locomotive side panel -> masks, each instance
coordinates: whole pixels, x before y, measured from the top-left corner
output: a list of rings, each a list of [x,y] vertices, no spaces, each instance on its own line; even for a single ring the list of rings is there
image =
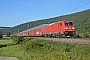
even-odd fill
[[[52,27],[52,31],[50,32],[54,33],[58,33],[59,31],[59,23],[55,23],[57,24],[53,24]]]

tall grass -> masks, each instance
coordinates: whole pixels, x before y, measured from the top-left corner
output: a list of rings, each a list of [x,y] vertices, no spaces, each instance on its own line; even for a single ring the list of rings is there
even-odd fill
[[[41,39],[42,40],[38,39],[30,38],[25,38],[25,39],[22,43],[15,45],[11,44],[13,45],[9,45],[5,47],[0,48],[0,56],[13,56],[17,57],[21,60],[90,60],[90,46],[88,46],[76,44],[63,43],[59,42],[46,41]],[[11,39],[10,41],[12,41]]]
[[[12,43],[12,39],[11,41],[10,37],[4,37],[4,38],[0,40],[0,45],[3,44],[11,44]]]

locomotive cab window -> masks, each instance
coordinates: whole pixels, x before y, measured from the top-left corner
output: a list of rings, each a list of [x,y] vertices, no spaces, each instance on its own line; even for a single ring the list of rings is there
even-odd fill
[[[65,26],[72,26],[73,24],[73,22],[65,22]]]
[[[69,25],[73,25],[73,22],[69,22]]]
[[[62,23],[60,23],[60,26],[62,26]]]

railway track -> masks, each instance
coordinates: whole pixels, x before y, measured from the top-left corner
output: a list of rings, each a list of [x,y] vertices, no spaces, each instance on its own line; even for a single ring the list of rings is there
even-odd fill
[[[90,45],[90,38],[50,38],[38,37],[34,37],[37,38],[46,40],[50,40],[56,42],[61,42],[68,43],[72,43],[76,44],[77,42],[77,44]]]

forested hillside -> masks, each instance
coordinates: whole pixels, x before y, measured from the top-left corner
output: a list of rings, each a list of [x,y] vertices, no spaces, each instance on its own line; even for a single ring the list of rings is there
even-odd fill
[[[31,28],[42,24],[46,24],[56,22],[60,20],[65,19],[73,20],[76,27],[77,33],[84,34],[82,33],[86,34],[86,33],[90,34],[90,25],[89,27],[90,23],[90,9],[83,11],[71,14],[67,15],[60,16],[52,18],[51,18],[40,20],[29,22],[22,24],[21,24],[17,26],[11,27],[13,28],[8,28],[1,30],[4,32],[2,33],[10,32],[14,34],[15,33],[17,33],[28,29],[29,28]],[[29,26],[30,27],[28,27],[28,26]]]
[[[0,27],[0,31],[4,31],[2,30],[6,31],[4,30],[12,28],[13,27]]]
[[[0,27],[0,29],[10,28],[12,27]]]

